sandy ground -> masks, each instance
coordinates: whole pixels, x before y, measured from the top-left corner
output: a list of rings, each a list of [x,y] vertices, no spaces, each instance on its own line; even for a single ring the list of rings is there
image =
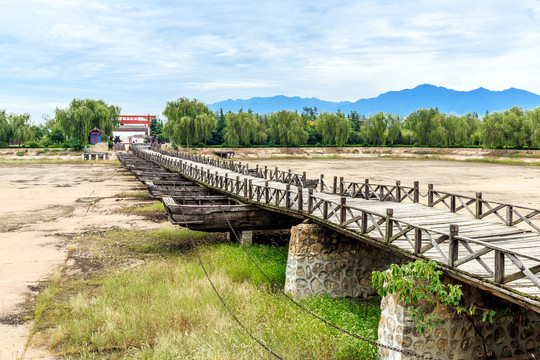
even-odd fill
[[[25,349],[27,338],[32,324],[21,319],[25,314],[29,314],[34,300],[40,289],[40,284],[65,264],[69,239],[82,233],[100,231],[115,228],[135,230],[154,228],[160,225],[136,216],[113,212],[116,209],[136,203],[137,199],[119,198],[115,196],[120,193],[128,192],[141,185],[133,176],[117,166],[104,164],[30,164],[0,165],[0,249],[0,359],[37,359],[48,358],[47,353],[37,349]],[[101,199],[94,204],[87,201],[87,197],[98,197]]]
[[[299,173],[306,172],[308,178],[315,179],[324,174],[327,182],[332,183],[334,176],[341,177],[349,181],[363,182],[367,177],[372,183],[385,184],[395,184],[395,180],[400,180],[402,185],[412,186],[415,181],[419,181],[422,195],[427,192],[427,184],[433,184],[436,189],[474,196],[475,192],[482,192],[484,199],[540,208],[540,167],[512,165],[432,160],[403,160],[339,159],[326,160],[310,159],[308,160],[253,160],[247,161],[251,167],[257,164],[261,166],[276,167],[284,171],[290,169],[294,172]]]

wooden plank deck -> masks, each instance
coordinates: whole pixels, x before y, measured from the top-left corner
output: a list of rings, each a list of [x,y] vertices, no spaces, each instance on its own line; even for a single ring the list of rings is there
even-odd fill
[[[498,289],[506,294],[504,298],[515,297],[529,302],[537,312],[540,308],[540,233],[484,219],[475,219],[465,214],[448,212],[443,209],[430,207],[415,203],[390,202],[357,198],[344,198],[340,196],[285,184],[281,182],[268,180],[208,164],[167,156],[148,150],[143,150],[144,156],[209,187],[271,210],[299,214],[319,220],[323,224],[339,230],[347,230],[347,234],[361,239],[374,240],[400,250],[411,257],[419,256],[437,261],[445,268],[449,268],[454,275],[464,273],[463,277],[478,279],[484,282],[486,287]],[[451,253],[450,238],[450,225],[457,225],[459,229],[457,236],[458,249],[456,253]],[[502,272],[510,281],[497,284],[493,277]],[[421,239],[415,244],[415,230],[404,231],[409,227],[420,232]],[[504,260],[497,263],[496,259],[502,252]],[[389,242],[392,234],[402,234]],[[391,217],[387,217],[387,208],[393,211]],[[459,264],[453,266],[450,257]],[[414,249],[421,245],[423,252]],[[314,206],[310,213],[307,206]]]

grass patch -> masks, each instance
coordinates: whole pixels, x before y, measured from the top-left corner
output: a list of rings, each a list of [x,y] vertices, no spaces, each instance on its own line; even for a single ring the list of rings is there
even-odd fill
[[[145,205],[138,206],[132,207],[127,207],[123,210],[126,212],[136,214],[158,213],[161,213],[165,212],[163,203],[159,202],[152,202],[152,203]]]
[[[37,151],[37,154],[43,154],[49,152],[49,150],[50,149],[47,148]]]
[[[272,357],[248,336],[234,321],[214,293],[192,251],[177,251],[183,246],[190,247],[187,231],[164,229],[154,231],[134,232],[114,231],[83,237],[76,242],[77,250],[69,253],[96,253],[103,257],[143,259],[144,263],[134,268],[119,262],[104,271],[82,273],[77,276],[56,275],[39,297],[36,305],[33,344],[46,346],[56,355],[72,359],[210,359],[264,359]],[[376,349],[332,329],[301,311],[281,295],[268,289],[266,280],[256,276],[258,272],[238,245],[208,243],[216,240],[215,236],[193,232],[197,240],[201,257],[214,284],[232,311],[253,334],[284,358],[321,359],[376,359]],[[303,304],[327,319],[360,335],[376,339],[380,313],[377,303],[346,299],[317,298],[304,299]],[[273,280],[283,286],[288,249],[265,246],[251,246],[247,249]]]
[[[17,153],[16,151],[16,156],[24,156],[27,151],[18,151]]]
[[[512,165],[529,166],[537,167],[540,166],[540,161],[525,161],[523,160],[505,159],[481,158],[483,159],[467,159],[463,161],[467,162],[478,163],[502,164]]]

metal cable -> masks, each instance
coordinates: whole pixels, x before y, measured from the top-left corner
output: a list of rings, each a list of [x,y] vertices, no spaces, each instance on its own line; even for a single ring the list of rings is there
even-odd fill
[[[240,327],[254,340],[262,347],[268,352],[278,359],[283,360],[283,358],[276,353],[260,340],[253,335],[240,321],[234,314],[223,299],[210,278],[208,273],[202,261],[196,244],[189,228],[182,208],[181,207],[182,214],[192,245],[194,249],[199,262],[209,282],[217,296],[223,305]]]
[[[408,356],[412,356],[420,359],[433,360],[445,360],[429,355],[418,354],[412,351],[400,349],[389,345],[385,345],[378,342],[361,336],[340,327],[321,317],[296,301],[290,296],[273,281],[269,277],[258,265],[243,245],[231,224],[222,207],[218,205],[218,207],[222,212],[233,234],[240,244],[243,250],[248,256],[250,260],[270,283],[285,297],[299,308],[310,315],[326,324],[328,326],[357,339],[378,347],[401,353]],[[235,319],[245,330],[254,339],[262,346],[265,346],[257,339],[245,328],[228,308],[220,296],[220,300]],[[212,283],[205,269],[205,273],[219,298],[219,294]],[[197,249],[196,249],[200,264],[204,268],[200,259]],[[270,348],[265,348],[271,352]],[[215,204],[214,200],[210,199]],[[271,353],[276,356],[274,352]]]

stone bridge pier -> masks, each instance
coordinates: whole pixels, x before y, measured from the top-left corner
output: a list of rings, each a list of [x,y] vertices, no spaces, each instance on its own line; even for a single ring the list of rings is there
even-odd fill
[[[303,223],[291,228],[285,287],[285,291],[297,298],[318,295],[357,297],[364,297],[377,294],[371,285],[371,272],[387,270],[391,264],[403,264],[410,260],[350,238],[312,223]],[[381,318],[378,331],[378,341],[383,344],[425,355],[455,360],[483,359],[483,342],[466,316],[453,314],[443,307],[434,309],[445,323],[421,334],[397,296],[393,294],[381,299]],[[461,284],[464,295],[468,302],[481,307],[488,307],[496,311],[493,323],[477,321],[476,324],[485,340],[489,359],[534,359],[530,357],[515,357],[521,355],[534,353],[540,349],[540,315],[536,312],[519,307],[466,284]],[[379,358],[385,360],[414,359],[386,349],[379,349]]]
[[[390,264],[406,262],[406,260],[374,247],[311,223],[303,223],[291,228],[291,235],[289,245],[285,290],[297,298],[301,298],[312,295],[321,295],[357,297],[366,297],[377,293],[371,286],[371,271],[383,271],[389,268]]]

